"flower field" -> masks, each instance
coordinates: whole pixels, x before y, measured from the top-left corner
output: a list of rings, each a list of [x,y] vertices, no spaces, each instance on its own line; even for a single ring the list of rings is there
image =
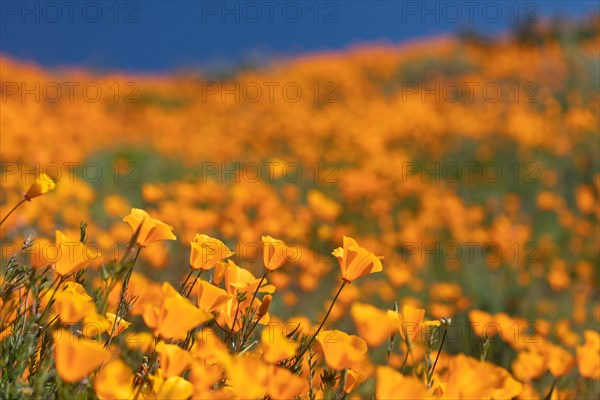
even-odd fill
[[[467,35],[385,46],[358,47],[337,53],[317,53],[218,74],[183,71],[167,75],[100,74],[83,69],[49,70],[2,56],[1,142],[0,398],[101,399],[364,399],[572,399],[600,397],[599,195],[600,191],[600,77],[598,20],[574,27],[550,25],[530,33],[491,40]]]

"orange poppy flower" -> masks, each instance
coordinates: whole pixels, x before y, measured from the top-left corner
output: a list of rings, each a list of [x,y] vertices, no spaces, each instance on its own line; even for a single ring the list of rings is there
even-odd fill
[[[514,379],[510,373],[504,369],[488,362],[483,362],[463,354],[459,354],[451,359],[448,369],[447,378],[444,395],[445,398],[509,399],[518,396],[523,390],[523,384]]]
[[[131,397],[132,393],[134,375],[130,368],[121,359],[114,359],[105,365],[98,374],[94,381],[94,387],[97,397],[102,400],[107,399],[126,399]]]
[[[60,377],[65,381],[71,383],[78,381],[84,378],[97,368],[110,357],[110,351],[104,348],[103,344],[85,339],[73,338],[71,333],[65,330],[59,330],[54,333],[54,341],[55,345],[54,352],[56,369]]]
[[[255,399],[264,397],[266,391],[265,384],[270,372],[266,364],[261,361],[255,354],[245,354],[232,357],[230,361],[225,363],[225,368],[228,381],[237,398],[242,398]]]
[[[266,390],[271,399],[292,399],[298,397],[308,389],[307,382],[302,377],[295,375],[288,370],[283,368],[279,368],[275,366],[270,366],[266,382]]]
[[[203,234],[196,234],[194,238],[191,242],[190,265],[193,269],[209,270],[215,267],[216,263],[235,254],[221,241]]]
[[[58,314],[61,321],[62,322],[68,325],[76,323],[88,316],[96,313],[96,306],[92,299],[81,285],[75,282],[66,282],[63,288],[58,290],[55,296],[55,301],[53,307],[53,311]]]
[[[269,363],[276,363],[294,356],[298,347],[298,343],[285,337],[279,329],[268,329],[266,328],[262,331],[261,344],[263,351],[262,358]]]
[[[352,392],[358,386],[363,382],[365,381],[366,377],[363,375],[351,369],[347,370],[346,380],[344,388],[344,391],[348,394]]]
[[[196,288],[198,305],[200,309],[206,312],[213,312],[221,305],[228,301],[232,297],[226,291],[204,280],[198,279]]]
[[[376,397],[379,399],[400,399],[413,400],[422,399],[430,397],[427,388],[424,383],[417,378],[412,376],[405,376],[392,368],[388,367],[378,367],[376,377]]]
[[[229,266],[225,273],[225,287],[228,293],[233,294],[239,292],[254,293],[262,279],[256,277],[249,271],[236,265],[233,261],[229,260]],[[273,293],[276,288],[272,285],[267,283],[265,278],[257,292]]]
[[[27,201],[31,201],[33,198],[41,196],[56,188],[56,184],[47,174],[43,173],[37,177],[35,181],[24,195],[24,196]]]
[[[112,335],[115,336],[121,333],[128,328],[131,324],[130,322],[126,321],[122,318],[119,318],[116,326],[114,332],[112,332]],[[105,315],[108,322],[109,322],[110,328],[111,330],[113,326],[115,321],[116,315],[112,313],[107,312]],[[109,329],[109,334],[111,333]]]
[[[288,257],[288,247],[282,240],[275,239],[270,236],[262,236],[262,240],[264,248],[263,255],[263,259],[265,268],[269,271],[273,271],[279,268],[284,264]]]
[[[359,246],[355,240],[349,237],[343,236],[343,248],[338,247],[331,253],[338,259],[342,274],[342,279],[347,282],[350,282],[360,277],[368,274],[382,271],[381,257],[376,256],[367,250]]]
[[[580,374],[584,377],[593,379],[600,380],[600,333],[590,330],[584,330],[585,344],[576,347],[577,361]]]
[[[412,343],[421,330],[423,326],[434,325],[439,325],[440,321],[424,321],[425,309],[416,308],[408,305],[404,305],[401,312],[397,314],[393,311],[388,312],[389,316],[398,320],[400,333],[404,339]]]
[[[194,394],[194,386],[188,381],[178,376],[174,376],[166,379],[154,376],[152,379],[153,395],[148,398],[153,399],[188,399]]]
[[[203,311],[194,306],[189,300],[180,295],[167,281],[162,286],[162,298],[158,307],[148,303],[144,309],[143,317],[148,327],[152,328],[156,334],[166,339],[184,339],[188,331],[203,323],[213,318],[212,314]]]
[[[336,370],[342,370],[350,367],[354,364],[363,360],[367,352],[367,345],[365,341],[358,336],[350,335],[338,330],[332,330],[328,331],[321,331],[317,337],[317,340],[322,347],[326,362],[329,368]]]
[[[560,346],[557,346],[549,343],[547,344],[548,352],[548,367],[553,376],[557,377],[561,377],[569,373],[576,363],[575,357],[567,350]]]
[[[351,314],[360,337],[364,339],[370,347],[375,347],[385,343],[389,338],[398,328],[398,321],[388,315],[388,313],[368,304],[354,303],[351,308]]]
[[[76,272],[86,266],[89,262],[93,261],[98,257],[90,249],[78,240],[68,238],[60,231],[56,229],[56,248],[50,247],[49,249],[54,255],[47,258],[55,260],[54,267],[56,272],[61,275],[65,275]]]
[[[176,236],[172,232],[173,228],[170,226],[156,219],[150,217],[147,212],[141,209],[132,208],[130,214],[124,217],[123,221],[130,225],[131,229],[135,232],[140,228],[139,234],[137,238],[137,241],[140,246],[144,247],[154,242],[165,240],[176,240]]]
[[[165,377],[177,376],[189,368],[193,360],[190,354],[175,344],[167,344],[162,341],[157,344],[156,349],[159,356],[160,365]]]

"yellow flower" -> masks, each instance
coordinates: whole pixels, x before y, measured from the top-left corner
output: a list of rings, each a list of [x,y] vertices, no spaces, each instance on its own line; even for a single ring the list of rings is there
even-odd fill
[[[159,361],[165,377],[169,378],[170,377],[179,375],[190,367],[190,365],[193,361],[190,354],[175,344],[167,344],[161,341],[157,344],[156,349],[159,356]]]
[[[417,378],[412,376],[404,376],[399,372],[389,367],[378,367],[376,377],[376,397],[379,399],[399,399],[414,400],[428,398],[430,397],[427,388],[424,383]]]
[[[89,338],[94,338],[112,328],[112,323],[110,323],[106,317],[98,314],[94,308],[94,312],[86,316],[83,321],[82,326],[82,333],[84,337]]]
[[[256,399],[265,397],[266,388],[265,385],[269,375],[269,371],[266,364],[262,362],[255,354],[245,354],[232,357],[230,361],[225,363],[226,374],[230,385],[235,392],[237,398]]]
[[[55,182],[47,174],[43,173],[37,177],[35,181],[24,195],[26,200],[30,201],[34,198],[45,194],[52,190],[54,190],[56,186]]]
[[[225,287],[228,293],[233,294],[236,292],[254,293],[262,279],[257,278],[249,271],[236,265],[229,259],[229,265],[225,273]],[[272,285],[267,283],[265,278],[262,282],[258,292],[273,293],[276,288]]]
[[[380,345],[387,341],[392,334],[398,329],[398,323],[397,319],[391,318],[388,313],[368,304],[354,303],[351,308],[351,315],[360,337],[364,338],[369,346],[375,347]]]
[[[86,317],[86,316],[95,314],[96,310],[95,304],[92,299],[81,285],[75,282],[66,282],[62,290],[59,290],[55,296],[55,300],[53,308],[54,312],[59,315],[61,322],[68,325],[77,323]]]
[[[517,356],[517,357],[512,363],[512,370],[517,378],[524,382],[526,382],[538,378],[548,370],[548,362],[547,355],[540,347],[529,346],[526,351],[520,351]]]
[[[336,370],[342,370],[350,367],[354,364],[363,360],[367,351],[367,345],[365,341],[358,336],[350,335],[338,330],[332,330],[328,331],[321,331],[317,337],[318,341],[322,347],[326,362],[329,368]]]
[[[365,376],[351,369],[347,370],[346,382],[344,388],[345,392],[349,394],[350,393],[366,379]]]
[[[191,246],[190,259],[190,266],[194,269],[210,270],[215,267],[216,263],[221,261],[233,255],[233,252],[219,240],[203,234],[196,234],[193,241],[190,242]]]
[[[133,385],[133,374],[129,367],[121,359],[115,359],[105,365],[98,374],[94,381],[94,389],[98,398],[102,400],[107,399],[126,399],[131,397]]]
[[[417,335],[423,327],[432,326],[439,326],[441,321],[424,321],[425,309],[416,308],[408,305],[404,305],[400,313],[396,313],[393,311],[388,311],[388,316],[397,320],[399,324],[400,333],[404,339],[412,343]]]
[[[166,339],[185,339],[187,332],[201,324],[213,318],[212,314],[203,311],[194,306],[189,300],[180,295],[167,281],[162,286],[162,296],[159,307],[149,304],[144,308],[143,317],[148,327],[152,328],[156,334]]]
[[[138,244],[144,247],[154,242],[165,240],[176,240],[176,236],[172,232],[173,228],[170,226],[160,221],[149,216],[146,211],[132,207],[130,214],[124,217],[123,221],[129,224],[132,230],[135,232],[139,231],[137,239]]]
[[[261,343],[263,351],[262,358],[269,363],[276,363],[294,356],[299,344],[287,338],[282,334],[281,330],[264,328],[262,332]]]
[[[202,310],[206,312],[211,312],[215,311],[218,307],[228,301],[232,297],[225,290],[217,287],[201,279],[197,279],[198,284],[197,289],[198,307]]]
[[[60,377],[65,381],[71,383],[78,381],[84,378],[97,368],[110,357],[110,352],[100,343],[86,339],[82,339],[71,337],[71,333],[65,330],[59,330],[54,333],[54,338],[55,346],[54,350],[56,369]]]
[[[128,328],[131,324],[132,323],[128,322],[121,318],[120,319],[119,317],[118,322],[112,335],[115,336],[119,334]],[[107,312],[106,314],[106,318],[109,323],[110,327],[109,330],[109,334],[114,324],[116,316],[115,314]]]
[[[585,343],[577,347],[576,350],[578,366],[580,374],[584,377],[593,379],[600,380],[600,333],[590,330],[584,330]]]
[[[154,378],[153,381],[154,396],[149,397],[155,399],[184,400],[190,398],[194,392],[194,387],[190,382],[178,376],[174,376],[167,379],[158,378]]]
[[[368,274],[382,271],[382,267],[381,258],[377,256],[365,249],[359,246],[355,240],[349,237],[343,236],[343,248],[337,248],[331,253],[338,259],[342,274],[342,279],[347,282],[350,282],[360,277]]]
[[[575,357],[567,350],[560,346],[553,345],[549,343],[547,344],[548,352],[548,367],[553,376],[557,377],[561,377],[569,373],[576,363]]]
[[[230,357],[230,355],[226,346],[217,336],[213,330],[207,328],[197,333],[196,340],[189,353],[197,360],[203,361],[207,364],[212,365],[222,364],[228,361]]]
[[[288,247],[282,240],[275,239],[270,236],[262,236],[262,240],[264,248],[263,255],[263,259],[265,268],[270,271],[273,271],[279,268],[284,264],[288,257]]]
[[[56,248],[51,248],[53,253],[56,252],[54,257],[55,271],[61,275],[65,275],[76,272],[85,267],[88,263],[97,259],[98,255],[93,253],[89,248],[78,240],[68,238],[60,231],[56,229]]]
[[[521,393],[524,387],[521,383],[514,379],[510,373],[504,369],[488,362],[483,362],[463,354],[459,354],[452,358],[449,365],[447,375],[446,390],[444,394],[444,398],[493,399],[510,399],[515,397]]]
[[[292,399],[301,395],[307,388],[307,382],[301,377],[292,373],[288,370],[283,368],[279,368],[275,366],[270,366],[268,375],[267,376],[266,389],[271,399]]]

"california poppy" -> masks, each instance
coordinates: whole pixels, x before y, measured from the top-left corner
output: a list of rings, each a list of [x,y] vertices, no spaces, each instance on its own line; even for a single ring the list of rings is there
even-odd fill
[[[176,236],[172,232],[173,228],[170,226],[156,219],[150,217],[147,212],[141,209],[132,208],[130,214],[124,217],[123,221],[130,225],[131,229],[135,232],[139,231],[137,239],[138,244],[144,247],[151,243],[163,240],[176,240]]]
[[[41,196],[56,188],[56,184],[47,174],[43,173],[37,177],[35,181],[24,195],[25,199],[29,201],[36,197]]]
[[[194,238],[191,242],[190,265],[193,269],[199,269],[208,270],[214,268],[217,262],[221,261],[233,255],[233,252],[219,240],[203,234],[196,234]]]
[[[110,357],[110,353],[101,343],[93,341],[71,337],[71,333],[65,330],[59,330],[54,333],[54,338],[55,348],[54,350],[56,369],[60,377],[65,381],[71,383],[81,380],[97,368]]]
[[[381,257],[376,256],[367,250],[359,246],[355,240],[349,237],[345,236],[343,238],[343,248],[337,248],[331,253],[338,259],[342,274],[342,279],[347,282],[350,282],[360,277],[368,274],[382,271]]]
[[[206,312],[199,309],[178,293],[169,283],[165,282],[162,287],[162,298],[159,307],[149,303],[145,308],[143,315],[144,320],[149,327],[153,329],[155,333],[166,339],[184,339],[188,331],[204,322],[213,318],[212,314]]]
[[[68,238],[60,231],[56,229],[56,242],[54,267],[56,272],[61,275],[66,275],[77,271],[83,268],[90,262],[97,258],[97,254],[95,254],[85,245],[78,240]]]
[[[159,356],[159,361],[165,377],[177,376],[189,368],[192,361],[191,355],[176,344],[167,344],[162,341],[157,344],[156,349]]]
[[[75,282],[66,282],[62,288],[56,290],[59,290],[55,295],[55,299],[53,307],[54,312],[59,315],[61,322],[68,324],[73,324],[79,322],[87,316],[92,315],[96,313],[96,306],[92,299],[81,285]]]
[[[102,400],[107,399],[123,399],[130,398],[132,393],[134,375],[130,368],[121,359],[113,359],[103,367],[94,380],[94,387],[97,397]]]
[[[196,287],[198,303],[198,307],[202,310],[206,312],[210,312],[214,311],[222,304],[228,301],[232,297],[225,290],[211,284],[205,280],[197,279],[198,283]]]
[[[263,253],[263,259],[265,268],[269,271],[273,271],[279,268],[284,264],[288,257],[288,247],[282,240],[275,239],[270,236],[262,236],[262,240],[264,248]]]
[[[367,304],[358,303],[354,303],[351,308],[351,314],[359,334],[366,341],[369,346],[377,347],[387,341],[392,334],[398,329],[398,320],[389,316],[387,312]]]
[[[367,352],[367,344],[362,338],[337,330],[332,330],[328,331],[321,331],[317,337],[317,339],[323,351],[327,365],[332,369],[337,370],[342,370],[350,367],[354,364],[363,360]]]

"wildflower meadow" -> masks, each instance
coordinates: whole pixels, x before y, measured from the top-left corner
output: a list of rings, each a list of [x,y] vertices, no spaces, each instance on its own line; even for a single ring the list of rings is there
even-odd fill
[[[49,68],[1,56],[1,134],[0,399],[18,399],[597,399],[600,395],[599,195],[600,191],[600,36],[597,17],[574,24],[549,23],[489,39],[470,33],[409,42],[312,53],[218,74],[183,70],[169,74],[100,73],[84,68]]]

